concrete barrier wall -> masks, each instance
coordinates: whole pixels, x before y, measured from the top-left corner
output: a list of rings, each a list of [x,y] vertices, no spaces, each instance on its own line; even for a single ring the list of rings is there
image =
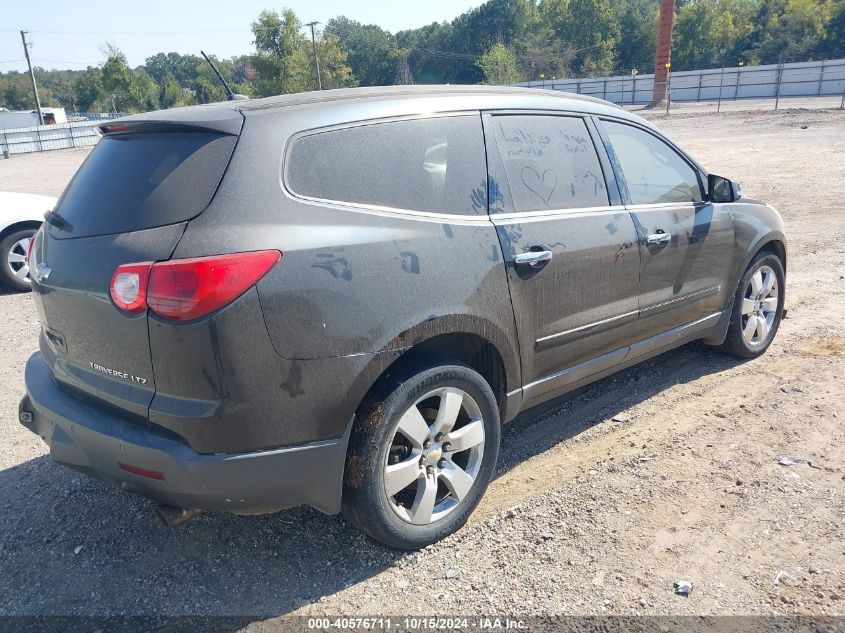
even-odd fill
[[[805,96],[839,96],[845,94],[845,59],[809,62],[673,72],[670,76],[669,87],[671,100],[679,102],[724,100]],[[519,83],[514,85],[557,90],[594,96],[619,104],[646,104],[651,101],[654,78],[653,74],[646,75],[536,81]]]
[[[95,145],[101,136],[97,128],[98,122],[85,121],[60,124],[36,126],[24,128],[16,128],[0,130],[0,155],[8,155],[67,148]]]

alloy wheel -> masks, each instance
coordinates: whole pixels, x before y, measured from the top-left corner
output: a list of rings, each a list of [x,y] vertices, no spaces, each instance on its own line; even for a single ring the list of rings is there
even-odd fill
[[[30,243],[33,238],[29,237],[20,240],[13,244],[7,255],[7,265],[11,271],[12,275],[22,282],[30,284],[29,267],[27,260],[27,255]]]
[[[757,347],[766,343],[770,335],[777,316],[779,298],[778,293],[778,282],[774,270],[768,266],[761,266],[750,278],[742,300],[741,315],[742,336],[745,343],[750,347]]]
[[[485,441],[484,422],[478,405],[470,395],[461,389],[448,387],[435,390],[422,397],[401,416],[384,465],[384,490],[393,511],[406,522],[417,525],[426,525],[441,519],[456,509],[471,490],[481,467]]]

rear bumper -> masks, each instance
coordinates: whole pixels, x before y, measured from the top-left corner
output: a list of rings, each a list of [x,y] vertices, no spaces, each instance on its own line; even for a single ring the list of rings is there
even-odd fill
[[[303,504],[310,505],[328,514],[339,513],[348,433],[342,438],[295,447],[249,453],[205,455],[197,453],[183,443],[130,424],[108,413],[78,400],[59,389],[40,353],[36,353],[28,360],[25,373],[27,394],[19,404],[19,419],[24,426],[41,437],[49,446],[52,460],[167,504],[185,508],[196,508],[248,514],[268,512]]]

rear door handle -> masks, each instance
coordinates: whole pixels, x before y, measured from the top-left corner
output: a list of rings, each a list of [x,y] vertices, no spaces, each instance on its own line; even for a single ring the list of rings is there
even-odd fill
[[[646,239],[647,244],[654,245],[661,245],[666,244],[670,242],[672,237],[670,233],[660,232],[648,235]]]
[[[544,250],[542,251],[530,251],[516,255],[514,259],[516,265],[527,265],[533,268],[537,268],[551,260],[553,255],[551,251]]]

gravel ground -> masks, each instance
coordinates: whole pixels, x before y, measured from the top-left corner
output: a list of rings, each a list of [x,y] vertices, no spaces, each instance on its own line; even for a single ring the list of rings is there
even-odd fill
[[[741,614],[845,614],[845,449],[841,395],[845,382],[845,222],[841,215],[841,184],[845,178],[845,112],[782,112],[650,115],[715,173],[738,176],[746,193],[774,204],[785,215],[790,243],[787,303],[789,314],[768,354],[744,364],[695,343],[595,384],[567,399],[521,417],[506,429],[497,477],[469,524],[457,534],[416,554],[393,552],[368,540],[340,519],[302,508],[257,518],[212,513],[168,531],[153,519],[149,502],[52,464],[43,444],[15,421],[25,359],[35,349],[38,322],[28,294],[0,295],[0,614],[48,614],[239,615],[252,631],[274,628],[283,614]],[[0,160],[0,188],[58,194],[86,152],[73,150]],[[693,581],[690,597],[674,595],[671,584],[677,578]],[[778,465],[784,454],[811,462],[792,466]]]

